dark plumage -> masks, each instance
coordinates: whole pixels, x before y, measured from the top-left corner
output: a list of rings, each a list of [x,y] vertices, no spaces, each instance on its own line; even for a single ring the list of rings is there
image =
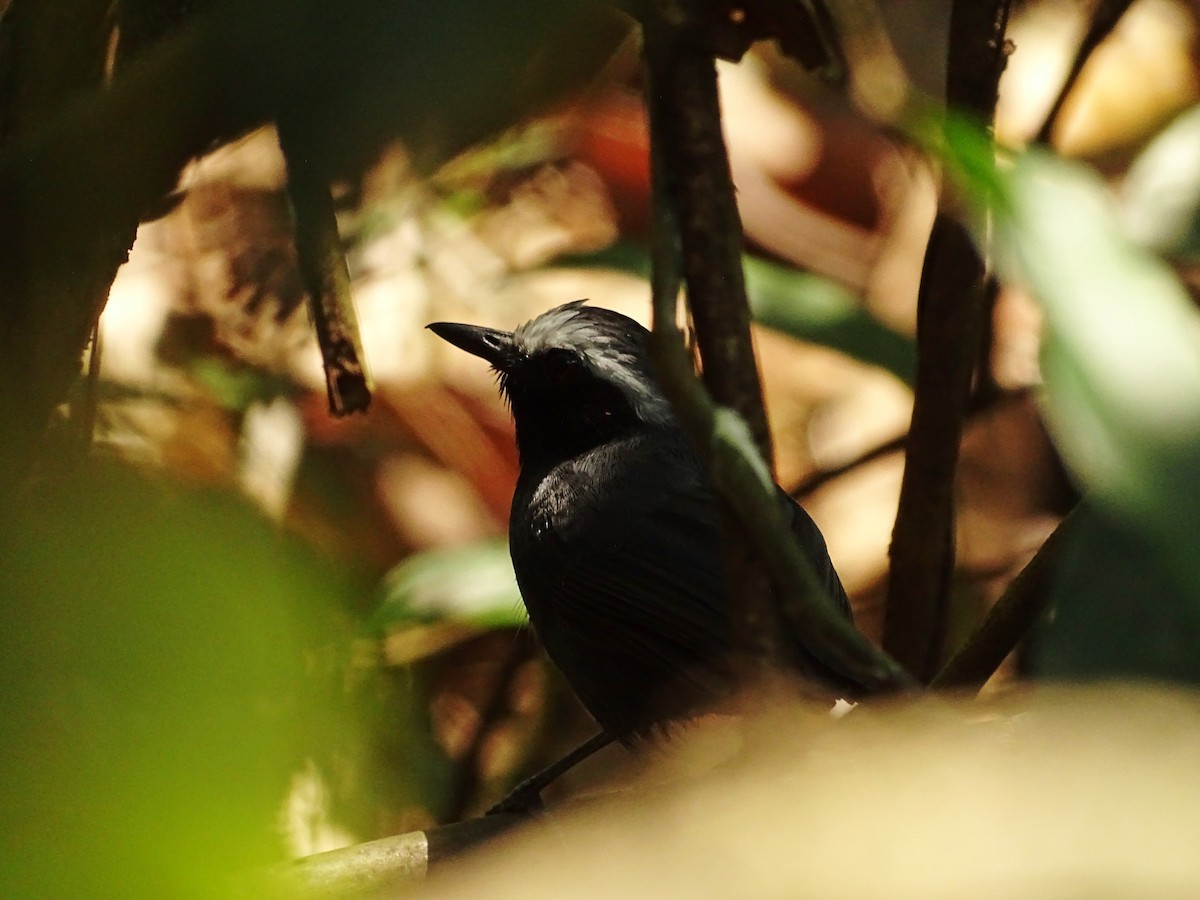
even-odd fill
[[[624,315],[576,302],[556,308],[511,332],[441,322],[429,326],[437,335],[492,364],[514,416],[521,468],[510,517],[510,550],[520,589],[532,622],[551,658],[609,736],[628,741],[661,723],[703,709],[729,692],[728,654],[731,630],[731,601],[721,553],[719,511],[706,470],[653,379],[646,351],[646,329]],[[839,608],[849,616],[848,600],[815,523],[781,490],[795,532]],[[797,670],[836,693],[853,691],[854,685],[820,661],[816,650],[797,641],[793,653]]]

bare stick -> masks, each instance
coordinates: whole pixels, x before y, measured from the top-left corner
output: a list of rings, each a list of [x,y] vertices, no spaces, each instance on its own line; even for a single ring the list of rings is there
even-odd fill
[[[985,617],[983,621],[938,673],[931,683],[931,687],[943,689],[960,688],[978,689],[990,678],[1042,614],[1050,598],[1050,579],[1076,517],[1073,513],[1062,521],[1030,561],[1012,581]]]
[[[370,379],[365,367],[360,335],[352,297],[349,271],[340,242],[333,199],[328,183],[312,166],[302,144],[284,122],[278,128],[280,146],[287,163],[288,177],[287,191],[292,207],[296,247],[300,272],[307,291],[309,312],[321,352],[330,411],[335,417],[368,410],[371,399]]]
[[[914,402],[900,500],[889,553],[891,561],[887,609],[884,627],[884,647],[922,680],[929,681],[938,670],[949,601],[950,576],[954,565],[954,478],[969,393],[981,336],[986,282],[984,262],[964,225],[941,213],[935,221],[926,254],[918,298],[918,365]],[[987,4],[956,0],[952,11],[947,82],[947,103],[991,122],[1000,78],[1008,54],[1004,39],[1009,0],[996,0]]]

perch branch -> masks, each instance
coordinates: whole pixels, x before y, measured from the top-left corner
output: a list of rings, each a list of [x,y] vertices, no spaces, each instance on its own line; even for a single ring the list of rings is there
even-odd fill
[[[416,831],[316,854],[274,867],[240,885],[245,897],[279,897],[329,900],[380,896],[408,889],[438,865],[471,848],[530,820],[526,815],[496,814],[422,831]]]

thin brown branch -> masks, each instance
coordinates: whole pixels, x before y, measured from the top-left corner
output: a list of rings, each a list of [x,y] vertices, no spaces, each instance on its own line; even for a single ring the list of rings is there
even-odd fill
[[[675,308],[679,288],[686,275],[686,243],[695,236],[681,225],[686,214],[677,193],[688,189],[680,183],[675,142],[679,135],[671,130],[674,94],[662,86],[669,55],[660,56],[660,41],[672,38],[656,30],[664,23],[647,24],[647,101],[650,115],[654,229],[652,287],[654,310],[650,347],[658,378],[682,423],[708,461],[719,489],[729,504],[734,532],[745,545],[753,546],[769,570],[786,623],[819,647],[830,663],[872,690],[904,690],[915,684],[903,669],[867,640],[853,625],[837,612],[808,561],[784,524],[771,474],[743,421],[728,409],[722,410],[695,374],[683,335],[675,323]],[[780,616],[773,606],[768,609],[770,627],[778,630]],[[759,627],[755,621],[744,622],[742,627]]]
[[[976,377],[972,397],[991,398],[1001,395],[1002,389],[996,381],[993,369],[993,360],[995,349],[995,316],[1001,288],[999,279],[989,271],[983,289],[981,320],[981,332],[977,350]]]
[[[1132,0],[1100,0],[1094,10],[1087,30],[1073,58],[1067,74],[1035,137],[1035,142],[1049,145],[1063,107],[1091,55],[1111,33],[1125,13],[1132,4]]]
[[[703,365],[705,383],[716,403],[736,411],[747,423],[765,460],[772,460],[771,443],[750,332],[750,316],[742,266],[743,237],[720,119],[715,61],[700,23],[690,18],[689,4],[665,0],[655,4],[655,14],[645,22],[646,57],[656,101],[656,135],[662,144],[666,193],[678,213],[682,268]]]
[[[795,498],[804,498],[827,484],[840,478],[873,461],[903,450],[908,440],[908,433],[904,432],[867,450],[858,456],[839,465],[811,473],[790,491]],[[1011,403],[1022,402],[1030,396],[1031,388],[981,392],[977,390],[971,394],[966,411],[967,425],[975,417]]]
[[[918,304],[918,364],[915,395],[899,503],[889,553],[891,564],[883,646],[923,680],[931,678],[939,663],[954,555],[954,476],[965,418],[965,406],[976,355],[974,351],[980,330],[982,263],[964,226],[945,215],[936,219],[925,259]]]
[[[986,4],[974,0],[955,0],[951,14],[947,67],[946,102],[950,108],[966,111],[988,123],[992,121],[998,97],[999,83],[1011,51],[1006,36],[1011,0],[992,0]]]
[[[890,551],[891,565],[883,646],[923,681],[932,678],[938,668],[949,601],[950,578],[954,562],[954,478],[969,393],[981,338],[985,288],[985,265],[966,228],[948,215],[939,214],[934,224],[926,254],[918,298],[918,362],[913,411],[900,498]],[[1010,2],[999,0],[987,4],[956,0],[952,10],[947,81],[947,102],[990,122],[995,108],[999,78],[1008,56],[1004,38]]]
[[[287,164],[288,177],[287,190],[293,212],[294,236],[300,273],[306,288],[309,313],[321,352],[330,412],[336,416],[367,411],[371,401],[371,386],[362,349],[362,343],[353,302],[348,266],[341,247],[333,198],[327,181],[312,166],[301,142],[297,140],[285,123],[278,124],[279,143]]]
[[[940,689],[969,688],[977,690],[989,679],[1043,613],[1049,600],[1051,578],[1065,542],[1069,539],[1075,517],[1073,513],[1062,521],[1030,561],[1012,581],[985,617],[983,621],[932,680],[931,687]]]
[[[662,197],[672,210],[679,237],[679,260],[702,360],[705,384],[714,402],[737,413],[748,426],[759,455],[771,466],[772,450],[750,333],[750,316],[742,266],[742,233],[721,125],[715,62],[704,21],[693,17],[691,5],[673,0],[657,0],[647,8],[643,24],[653,151],[660,162],[656,167]],[[780,620],[762,564],[728,508],[724,517],[724,549],[737,595],[734,609],[733,644],[750,678],[772,669],[783,657]],[[701,441],[705,432],[693,432]]]

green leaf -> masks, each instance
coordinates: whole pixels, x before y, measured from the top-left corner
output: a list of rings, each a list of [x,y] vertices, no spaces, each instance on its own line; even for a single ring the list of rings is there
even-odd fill
[[[1010,183],[997,163],[997,149],[988,130],[978,121],[969,116],[953,112],[948,113],[939,107],[916,104],[910,111],[904,126],[911,138],[944,165],[950,181],[957,185],[976,216],[981,221],[985,211],[1004,212],[1011,209]]]
[[[1190,497],[1200,475],[1200,322],[1187,292],[1168,266],[1127,237],[1107,187],[1092,170],[1034,148],[991,170],[984,162],[991,142],[985,130],[949,115],[936,135],[927,121],[914,127],[919,138],[943,159],[963,196],[974,209],[992,211],[990,235],[981,215],[976,226],[982,241],[990,236],[997,267],[1005,280],[1023,285],[1039,300],[1047,317],[1042,356],[1048,426],[1069,465],[1099,501],[1121,518],[1136,521],[1169,556],[1172,568],[1189,583],[1200,583],[1200,560],[1193,560],[1190,536],[1200,532],[1200,515]]]
[[[202,385],[223,408],[239,412],[245,411],[253,403],[267,401],[295,391],[293,385],[286,379],[245,366],[236,366],[216,356],[202,356],[192,361],[189,367],[190,374]]]
[[[1054,613],[1037,623],[1025,651],[1026,670],[1035,677],[1052,679],[1147,678],[1200,685],[1200,607],[1195,586],[1182,585],[1162,564],[1161,546],[1148,539],[1145,531],[1086,501],[1073,515],[1073,528],[1056,562],[1056,570],[1050,588]]]
[[[409,624],[441,620],[450,620],[489,629],[522,626],[527,621],[505,540],[495,540],[459,548],[431,550],[416,554],[396,566],[385,578],[383,586],[384,597],[370,623],[375,630],[387,632]]]
[[[1163,553],[1168,564],[1185,584],[1200,584],[1200,559],[1195,552],[1195,535],[1200,534],[1200,506],[1195,501],[1195,485],[1200,482],[1200,321],[1185,289],[1166,265],[1125,238],[1105,185],[1089,170],[1036,150],[1023,155],[1005,178],[1012,208],[997,213],[994,232],[997,260],[1004,275],[1025,285],[1040,301],[1046,314],[1043,366],[1048,424],[1065,458],[1100,503],[1139,524]]]
[[[1045,314],[1042,360],[1045,418],[1059,451],[1087,491],[1081,524],[1063,553],[1051,591],[1056,614],[1040,623],[1031,639],[1027,660],[1033,674],[1045,677],[1145,677],[1189,681],[1200,679],[1200,561],[1195,552],[1195,535],[1200,533],[1200,509],[1195,501],[1195,485],[1200,482],[1200,321],[1188,294],[1169,267],[1125,234],[1131,222],[1152,220],[1163,207],[1163,197],[1195,176],[1195,166],[1170,189],[1171,172],[1159,172],[1155,191],[1136,184],[1123,221],[1105,183],[1089,169],[1034,148],[988,171],[981,163],[989,135],[978,127],[974,134],[956,129],[942,142],[925,144],[942,157],[963,198],[974,212],[978,238],[990,246],[998,272],[1008,282],[1024,286],[1040,303]],[[1163,246],[1167,243],[1152,229],[1138,235],[1146,243]],[[1180,133],[1194,136],[1200,124],[1182,121]],[[1188,159],[1197,158],[1194,147],[1174,149]]]

